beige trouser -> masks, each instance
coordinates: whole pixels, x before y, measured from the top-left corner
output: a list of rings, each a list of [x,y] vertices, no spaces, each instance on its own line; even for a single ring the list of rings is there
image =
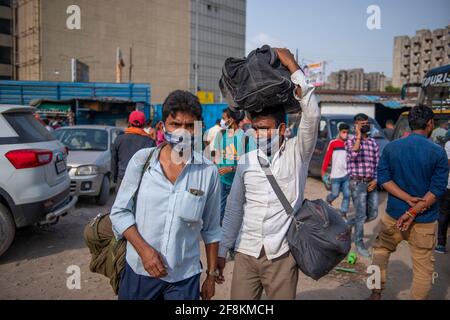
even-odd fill
[[[431,288],[435,261],[433,251],[435,244],[437,222],[429,223],[413,223],[407,232],[401,232],[396,226],[397,221],[385,213],[381,219],[381,229],[373,246],[373,253],[372,264],[380,266],[381,276],[381,288],[384,289],[387,275],[387,266],[391,253],[396,251],[397,245],[404,240],[408,242],[411,253],[413,265],[413,281],[410,293],[412,299],[417,300],[422,300],[426,299]]]
[[[295,300],[296,296],[296,291],[298,279],[298,269],[295,260],[289,252],[278,258],[273,260],[268,260],[263,249],[258,259],[248,255],[240,253],[236,253],[231,290],[231,300],[260,300],[263,288],[269,300]]]

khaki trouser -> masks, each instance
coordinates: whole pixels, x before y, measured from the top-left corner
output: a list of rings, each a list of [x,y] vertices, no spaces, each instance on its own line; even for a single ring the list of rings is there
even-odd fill
[[[396,251],[397,245],[404,240],[408,242],[411,252],[413,267],[413,281],[410,293],[412,299],[417,300],[422,300],[426,299],[431,288],[435,261],[433,251],[436,240],[436,222],[430,223],[413,223],[407,232],[401,232],[396,226],[397,221],[385,213],[381,219],[381,229],[373,246],[373,253],[372,264],[380,266],[381,276],[381,289],[384,289],[386,281],[387,274],[386,270],[391,253]]]
[[[251,256],[237,252],[235,256],[235,260],[231,290],[231,300],[260,300],[263,288],[269,300],[295,300],[296,296],[296,291],[298,279],[298,269],[295,260],[289,252],[278,258],[273,260],[268,260],[263,249],[259,258],[257,259]]]

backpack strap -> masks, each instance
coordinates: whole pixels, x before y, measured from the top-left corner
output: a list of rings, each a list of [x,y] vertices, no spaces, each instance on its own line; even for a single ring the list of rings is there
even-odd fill
[[[157,149],[162,149],[162,147],[164,147],[166,143],[163,143],[158,147],[151,150],[147,159],[142,170],[140,177],[139,183],[136,191],[133,197],[134,202],[134,206],[133,211],[135,211],[135,208],[136,204],[138,195],[142,181],[144,175],[146,171],[150,168],[154,154],[155,154]]]

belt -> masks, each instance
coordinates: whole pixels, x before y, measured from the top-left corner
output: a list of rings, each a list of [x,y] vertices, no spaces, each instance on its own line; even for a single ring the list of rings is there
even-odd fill
[[[350,179],[354,181],[363,182],[370,182],[374,180],[373,178],[362,177],[352,176]]]

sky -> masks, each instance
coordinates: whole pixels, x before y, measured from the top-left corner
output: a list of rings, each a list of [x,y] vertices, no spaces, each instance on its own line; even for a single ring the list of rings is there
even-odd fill
[[[402,35],[413,36],[417,30],[442,28],[450,24],[450,0],[293,0],[247,0],[247,16],[246,53],[263,45],[268,44],[274,47],[287,47],[294,53],[297,48],[299,52],[299,60],[308,63],[320,61],[327,61],[326,73],[342,69],[355,68],[364,68],[365,72],[384,72],[388,77],[392,76],[393,45],[394,37]],[[380,9],[381,25],[379,30],[368,30],[367,21],[371,15],[367,13],[367,8],[371,5],[377,5]]]

